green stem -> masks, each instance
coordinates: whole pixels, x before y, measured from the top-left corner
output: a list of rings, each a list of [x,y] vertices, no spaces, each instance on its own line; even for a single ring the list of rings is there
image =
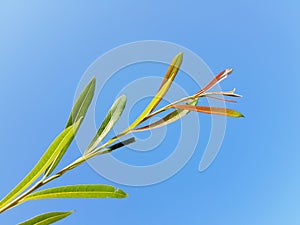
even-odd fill
[[[23,203],[27,201],[26,198],[27,196],[39,188],[43,186],[51,181],[60,177],[68,171],[69,171],[75,168],[80,165],[84,162],[95,156],[109,153],[119,148],[132,143],[136,140],[134,138],[130,138],[122,142],[118,143],[114,145],[109,148],[103,149],[98,148],[88,154],[84,155],[80,157],[64,168],[55,174],[49,177],[48,178],[44,176],[43,178],[30,188],[22,194],[6,205],[4,207],[0,208],[0,214],[5,211]]]
[[[111,151],[106,150],[101,152],[95,153],[91,153],[91,154],[80,157],[76,160],[55,174],[48,178],[47,179],[44,177],[29,189],[22,194],[6,205],[0,209],[0,214],[7,210],[12,208],[16,206],[25,202],[26,201],[25,198],[27,196],[39,188],[43,186],[51,181],[60,177],[68,171],[72,170],[73,169],[81,164],[87,160],[97,155],[105,154],[111,152],[112,150],[108,149]]]

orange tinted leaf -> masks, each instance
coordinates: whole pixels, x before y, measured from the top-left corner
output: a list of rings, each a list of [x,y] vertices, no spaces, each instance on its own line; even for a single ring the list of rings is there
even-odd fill
[[[238,102],[234,100],[230,100],[226,99],[213,96],[209,95],[204,96],[210,98],[212,98],[213,99],[222,101],[227,102],[236,103]]]
[[[170,107],[180,109],[194,111],[209,114],[213,114],[226,116],[233,117],[244,117],[240,112],[230,109],[214,107],[203,106],[199,106],[181,105],[175,105]]]
[[[233,70],[231,69],[226,69],[222,71],[217,75],[216,75],[214,79],[209,82],[204,88],[197,92],[194,96],[198,96],[202,94],[206,91],[208,90],[224,79],[231,73],[232,73]]]

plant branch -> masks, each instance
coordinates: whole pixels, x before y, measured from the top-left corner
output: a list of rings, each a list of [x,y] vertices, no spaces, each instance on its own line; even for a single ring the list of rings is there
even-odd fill
[[[88,154],[84,155],[80,157],[64,168],[55,174],[47,178],[47,180],[45,176],[39,181],[34,185],[22,194],[6,205],[4,207],[0,208],[0,214],[7,210],[25,202],[26,202],[26,197],[30,194],[38,189],[51,181],[56,179],[60,177],[68,171],[69,171],[75,168],[80,165],[84,162],[95,156],[109,153],[119,148],[132,143],[135,142],[135,138],[129,138],[129,139],[111,146],[111,147],[105,149],[101,148],[103,149],[98,148]]]

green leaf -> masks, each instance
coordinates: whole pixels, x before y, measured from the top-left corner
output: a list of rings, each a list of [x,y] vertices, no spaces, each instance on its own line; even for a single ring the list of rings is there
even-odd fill
[[[165,92],[161,95],[163,96],[159,96],[160,98],[160,100],[156,101],[152,106],[151,113],[159,103],[160,101],[166,93],[171,85],[172,80],[173,81],[179,70],[183,60],[183,53],[179,53],[179,54],[175,56],[170,65],[166,73],[159,89],[159,92],[161,89],[165,88],[165,89]],[[168,85],[167,82],[169,80],[171,81]]]
[[[73,213],[75,211],[71,210],[73,211],[65,212],[50,212],[39,215],[30,219],[19,224],[17,225],[48,225],[63,219]]]
[[[34,200],[53,198],[124,198],[128,196],[125,192],[112,186],[99,184],[81,184],[77,185],[74,185],[66,186],[51,188],[39,191],[29,195],[23,201]]]
[[[84,118],[92,100],[94,96],[95,86],[96,82],[96,78],[94,77],[87,85],[81,93],[77,99],[73,107],[66,125],[66,129],[68,127],[79,120],[79,118],[83,117]]]
[[[191,111],[187,110],[178,109],[170,113],[161,119],[151,124],[138,128],[133,130],[133,132],[138,132],[153,129],[165,126],[178,120],[186,115]],[[194,106],[198,103],[198,99],[194,100],[193,100],[187,103],[187,105],[191,105]]]
[[[213,114],[226,116],[233,117],[244,117],[244,115],[237,111],[231,109],[214,107],[204,106],[198,106],[180,105],[175,105],[170,107],[174,108],[188,110],[204,113],[209,114]]]
[[[69,127],[61,132],[57,137],[51,144],[43,155],[38,162],[34,167],[18,185],[6,196],[0,201],[0,208],[6,204],[17,196],[35,181],[49,166],[53,161],[60,153],[62,151],[68,146],[73,139],[76,131],[81,121],[80,119],[79,121]]]
[[[92,140],[85,154],[91,151],[100,144],[100,143],[105,137],[113,127],[120,117],[125,107],[126,103],[126,97],[127,96],[123,95],[116,100],[110,109],[108,113],[102,123],[95,136]]]
[[[75,103],[70,114],[68,121],[66,125],[66,128],[70,126],[76,122],[81,118],[84,118],[92,100],[94,95],[96,79],[95,76],[87,85],[81,93]],[[56,167],[66,152],[69,146],[66,146],[66,147],[57,157],[47,169],[45,172],[45,176],[49,176],[52,172]]]
[[[139,124],[144,121],[145,118],[152,112],[162,99],[167,92],[171,85],[180,68],[183,58],[183,53],[179,53],[179,54],[175,56],[171,63],[162,83],[157,93],[149,104],[146,108],[132,124],[125,130],[121,133],[123,134],[127,133]]]
[[[59,154],[58,154],[52,162],[44,172],[44,176],[46,177],[49,176],[56,167],[69,147],[73,140],[80,126],[82,120],[83,120],[82,116],[81,119],[76,122],[77,126],[73,126],[75,127],[72,129],[74,133],[70,139],[68,139],[68,143],[67,141],[64,146],[61,150]],[[66,128],[67,129],[70,127]]]

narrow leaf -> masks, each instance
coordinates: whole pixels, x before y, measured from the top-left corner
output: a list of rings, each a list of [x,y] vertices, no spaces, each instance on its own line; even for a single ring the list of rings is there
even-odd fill
[[[235,89],[233,89],[233,90],[225,92],[210,92],[204,93],[198,96],[201,97],[207,97],[213,95],[219,95],[233,97],[241,97],[243,96],[235,93]]]
[[[17,225],[48,225],[63,219],[65,218],[74,212],[75,211],[71,211],[69,212],[50,212],[39,215],[26,221],[19,224]]]
[[[204,88],[197,92],[194,96],[198,96],[200,95],[214,86],[220,82],[224,79],[231,73],[232,73],[233,70],[231,69],[226,69],[222,71],[217,75],[216,75],[214,79],[209,82]]]
[[[128,196],[125,192],[112,186],[99,184],[79,184],[81,185],[76,185],[66,186],[51,188],[39,191],[29,195],[24,199],[24,201],[31,200],[35,200],[53,198],[124,198]]]
[[[94,95],[96,79],[95,76],[86,86],[77,99],[73,107],[66,125],[66,128],[70,126],[79,120],[81,117],[84,118],[92,100]],[[56,167],[66,152],[69,146],[66,146],[66,148],[62,150],[55,160],[52,163],[47,169],[45,172],[45,176],[49,176]]]
[[[72,130],[73,134],[72,135],[64,145],[60,152],[59,153],[48,167],[44,172],[44,175],[45,177],[49,176],[56,167],[69,147],[73,140],[80,126],[82,120],[83,120],[82,116],[81,119],[76,122],[77,126],[74,126]],[[68,129],[67,127],[66,129]]]
[[[189,110],[204,113],[209,114],[213,114],[226,116],[233,117],[244,117],[240,112],[230,109],[214,107],[203,106],[199,106],[181,105],[175,105],[170,107],[175,108]]]
[[[66,125],[66,129],[68,127],[79,120],[79,118],[83,117],[84,118],[92,100],[94,95],[96,80],[95,76],[87,85],[81,93],[77,99],[73,107]]]
[[[0,204],[0,208],[6,204],[17,196],[35,181],[49,166],[53,161],[60,153],[62,151],[68,146],[73,139],[76,131],[81,121],[80,119],[79,121],[69,127],[60,133],[57,137],[51,144],[43,155],[35,166],[17,186],[6,196],[1,200]]]
[[[138,128],[133,130],[133,132],[138,132],[153,129],[161,127],[167,125],[176,121],[188,114],[191,111],[187,110],[179,109],[172,112],[161,119],[151,124]],[[198,99],[194,100],[193,100],[187,103],[187,105],[191,105],[194,106],[198,103]]]
[[[205,97],[211,98],[217,100],[227,102],[233,103],[237,103],[238,102],[234,100],[230,100],[222,98],[216,97],[212,95],[206,95]]]
[[[162,89],[167,82],[169,80],[173,81],[179,70],[183,60],[183,53],[179,53],[179,54],[175,56],[170,65],[165,75],[160,87],[159,87],[158,91]],[[161,99],[154,104],[153,104],[151,112],[154,110],[159,103]],[[168,86],[168,87],[165,92],[161,98],[165,95],[171,84],[171,82]]]
[[[159,89],[157,93],[149,104],[146,108],[132,124],[125,130],[120,134],[122,134],[126,133],[131,130],[143,121],[149,113],[151,113],[159,103],[166,93],[170,87],[177,73],[178,72],[183,59],[183,53],[179,53],[179,54],[175,56],[171,64]]]
[[[102,123],[95,136],[92,140],[85,154],[91,151],[100,144],[100,143],[105,137],[113,127],[120,117],[125,107],[126,103],[126,97],[127,96],[123,95],[116,100],[110,109],[108,113]]]

